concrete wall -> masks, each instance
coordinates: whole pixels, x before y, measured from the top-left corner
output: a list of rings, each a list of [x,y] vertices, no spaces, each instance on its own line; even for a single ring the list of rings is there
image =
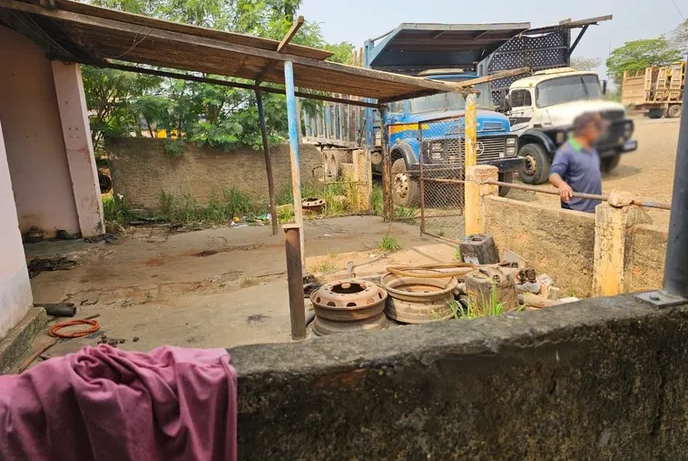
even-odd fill
[[[662,287],[668,235],[666,228],[651,226],[653,225],[639,225],[633,227],[632,244],[632,260],[631,291],[646,291],[658,289]]]
[[[240,460],[507,460],[633,460],[684,459],[688,449],[688,349],[684,346],[688,323],[688,307],[657,309],[629,295],[612,298],[599,298],[533,312],[512,313],[496,318],[451,321],[421,326],[400,327],[383,332],[352,334],[317,339],[298,344],[244,346],[228,350],[238,373],[238,435]]]
[[[245,148],[228,152],[218,149],[200,148],[192,143],[186,143],[183,155],[178,158],[172,158],[165,153],[162,140],[143,138],[120,138],[108,140],[107,147],[110,157],[110,164],[116,193],[122,194],[131,206],[146,208],[156,208],[160,206],[161,189],[176,195],[189,195],[202,202],[206,202],[213,192],[220,193],[224,189],[235,188],[258,198],[267,198],[268,193],[263,152]],[[271,147],[271,154],[277,194],[292,183],[288,144]],[[320,153],[313,145],[300,145],[301,174],[303,182],[311,180],[314,174],[322,176]]]
[[[492,196],[487,196],[485,202],[486,232],[492,235],[501,251],[507,249],[521,255],[539,273],[548,273],[553,279],[556,286],[561,287],[563,296],[587,297],[591,295],[595,232],[595,218],[593,214],[564,210]]]
[[[51,65],[40,48],[19,34],[0,26],[0,82],[0,121],[3,125],[8,160],[21,232],[27,232],[33,225],[45,231],[48,236],[60,228],[76,234],[80,230],[66,154]]]
[[[0,338],[4,337],[10,329],[20,321],[32,305],[32,295],[18,221],[9,169],[3,136],[2,126],[0,123]]]

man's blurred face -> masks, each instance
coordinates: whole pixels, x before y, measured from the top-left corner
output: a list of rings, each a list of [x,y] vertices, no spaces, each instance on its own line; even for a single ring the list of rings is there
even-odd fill
[[[591,144],[596,142],[600,138],[603,133],[602,125],[603,125],[601,117],[598,114],[587,126],[583,133],[585,137]]]

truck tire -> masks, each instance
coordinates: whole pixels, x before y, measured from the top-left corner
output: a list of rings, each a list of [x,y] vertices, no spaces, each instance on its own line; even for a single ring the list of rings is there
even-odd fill
[[[505,172],[503,173],[499,173],[498,178],[499,182],[513,183],[514,179],[514,172]],[[503,186],[499,186],[499,197],[506,197],[511,189],[510,187]]]
[[[676,104],[670,106],[667,111],[667,117],[670,118],[679,118],[681,115],[682,111],[682,107],[680,104]]]
[[[419,205],[420,201],[420,196],[419,185],[417,181],[411,179],[407,173],[407,167],[404,159],[402,158],[394,161],[391,168],[391,182],[393,201],[394,206],[415,207]]]
[[[665,113],[666,112],[662,109],[650,109],[648,113],[648,117],[651,119],[659,119],[663,117]]]
[[[603,173],[608,173],[618,166],[619,162],[620,162],[621,154],[617,154],[601,159],[601,168]]]
[[[522,146],[519,150],[519,156],[526,158],[526,165],[524,169],[519,172],[519,176],[524,183],[534,185],[542,184],[548,180],[551,164],[551,159],[543,146],[536,143],[532,143]]]

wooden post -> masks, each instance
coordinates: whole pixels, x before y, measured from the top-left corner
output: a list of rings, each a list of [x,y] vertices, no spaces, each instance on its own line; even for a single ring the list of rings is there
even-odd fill
[[[484,201],[483,197],[487,195],[497,195],[498,187],[491,185],[485,183],[490,180],[498,181],[498,171],[497,167],[489,165],[479,165],[470,167],[466,170],[466,185],[465,208],[464,212],[465,218],[465,235],[485,234],[485,216]],[[468,186],[470,181],[471,187]]]
[[[290,149],[293,199],[295,216],[295,223],[300,229],[300,241],[301,261],[303,266],[305,266],[305,250],[303,226],[303,216],[301,192],[299,154],[297,115],[293,69],[293,63],[289,61],[284,62],[285,83]]]
[[[387,115],[387,109],[380,109],[381,121],[381,125],[382,153],[383,157],[382,164],[383,214],[384,220],[390,223],[394,216],[392,192],[391,163],[391,154],[389,148],[389,137],[386,123]]]
[[[295,340],[301,340],[306,338],[306,326],[304,296],[303,283],[303,268],[301,260],[301,228],[296,224],[288,224],[282,227],[285,233],[285,244],[288,282],[289,296],[290,314],[292,337]]]
[[[465,232],[465,236],[480,233],[481,224],[480,211],[480,184],[473,178],[469,180],[470,169],[476,166],[477,160],[476,150],[477,142],[477,106],[475,96],[472,94],[467,97],[465,116],[465,131],[464,135],[465,155],[464,161],[465,167],[464,200]]]
[[[261,131],[263,148],[265,160],[267,179],[268,183],[269,199],[270,212],[272,216],[272,234],[277,236],[278,230],[278,220],[276,208],[276,201],[272,166],[265,120],[261,91],[255,91]]]

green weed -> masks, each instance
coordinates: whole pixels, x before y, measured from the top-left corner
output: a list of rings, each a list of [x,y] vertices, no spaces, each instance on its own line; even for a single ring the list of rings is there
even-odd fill
[[[163,149],[166,155],[172,158],[177,158],[182,156],[184,152],[185,148],[185,144],[182,140],[177,140],[165,139],[163,142]]]
[[[389,253],[398,251],[402,249],[401,244],[397,241],[395,237],[391,236],[388,231],[383,237],[379,245],[379,250]]]
[[[258,284],[257,280],[253,278],[249,277],[245,277],[241,279],[240,284],[240,288],[246,288],[254,286]]]
[[[378,184],[374,184],[372,194],[372,213],[377,216],[382,216],[384,207],[383,202],[383,194],[382,187]]]
[[[462,260],[460,248],[458,246],[455,251],[454,260],[459,261],[461,261]]]
[[[394,218],[406,223],[411,224],[417,224],[417,219],[409,219],[417,217],[418,213],[418,209],[414,207],[406,207],[399,205],[395,207]]]
[[[328,257],[328,258],[324,260],[320,263],[313,267],[313,272],[320,274],[328,273],[334,271],[336,268],[336,264],[332,259]]]
[[[474,299],[469,299],[466,308],[459,302],[455,307],[462,318],[475,318],[493,316],[498,316],[505,312],[505,307],[503,303],[498,301],[496,285],[493,285],[489,299],[482,299],[482,303],[478,302]]]
[[[260,206],[251,198],[242,192],[235,189],[225,189],[220,196],[214,193],[206,204],[198,203],[195,198],[188,195],[178,197],[161,190],[161,217],[172,222],[185,223],[226,224],[236,216],[251,219],[262,211]]]

